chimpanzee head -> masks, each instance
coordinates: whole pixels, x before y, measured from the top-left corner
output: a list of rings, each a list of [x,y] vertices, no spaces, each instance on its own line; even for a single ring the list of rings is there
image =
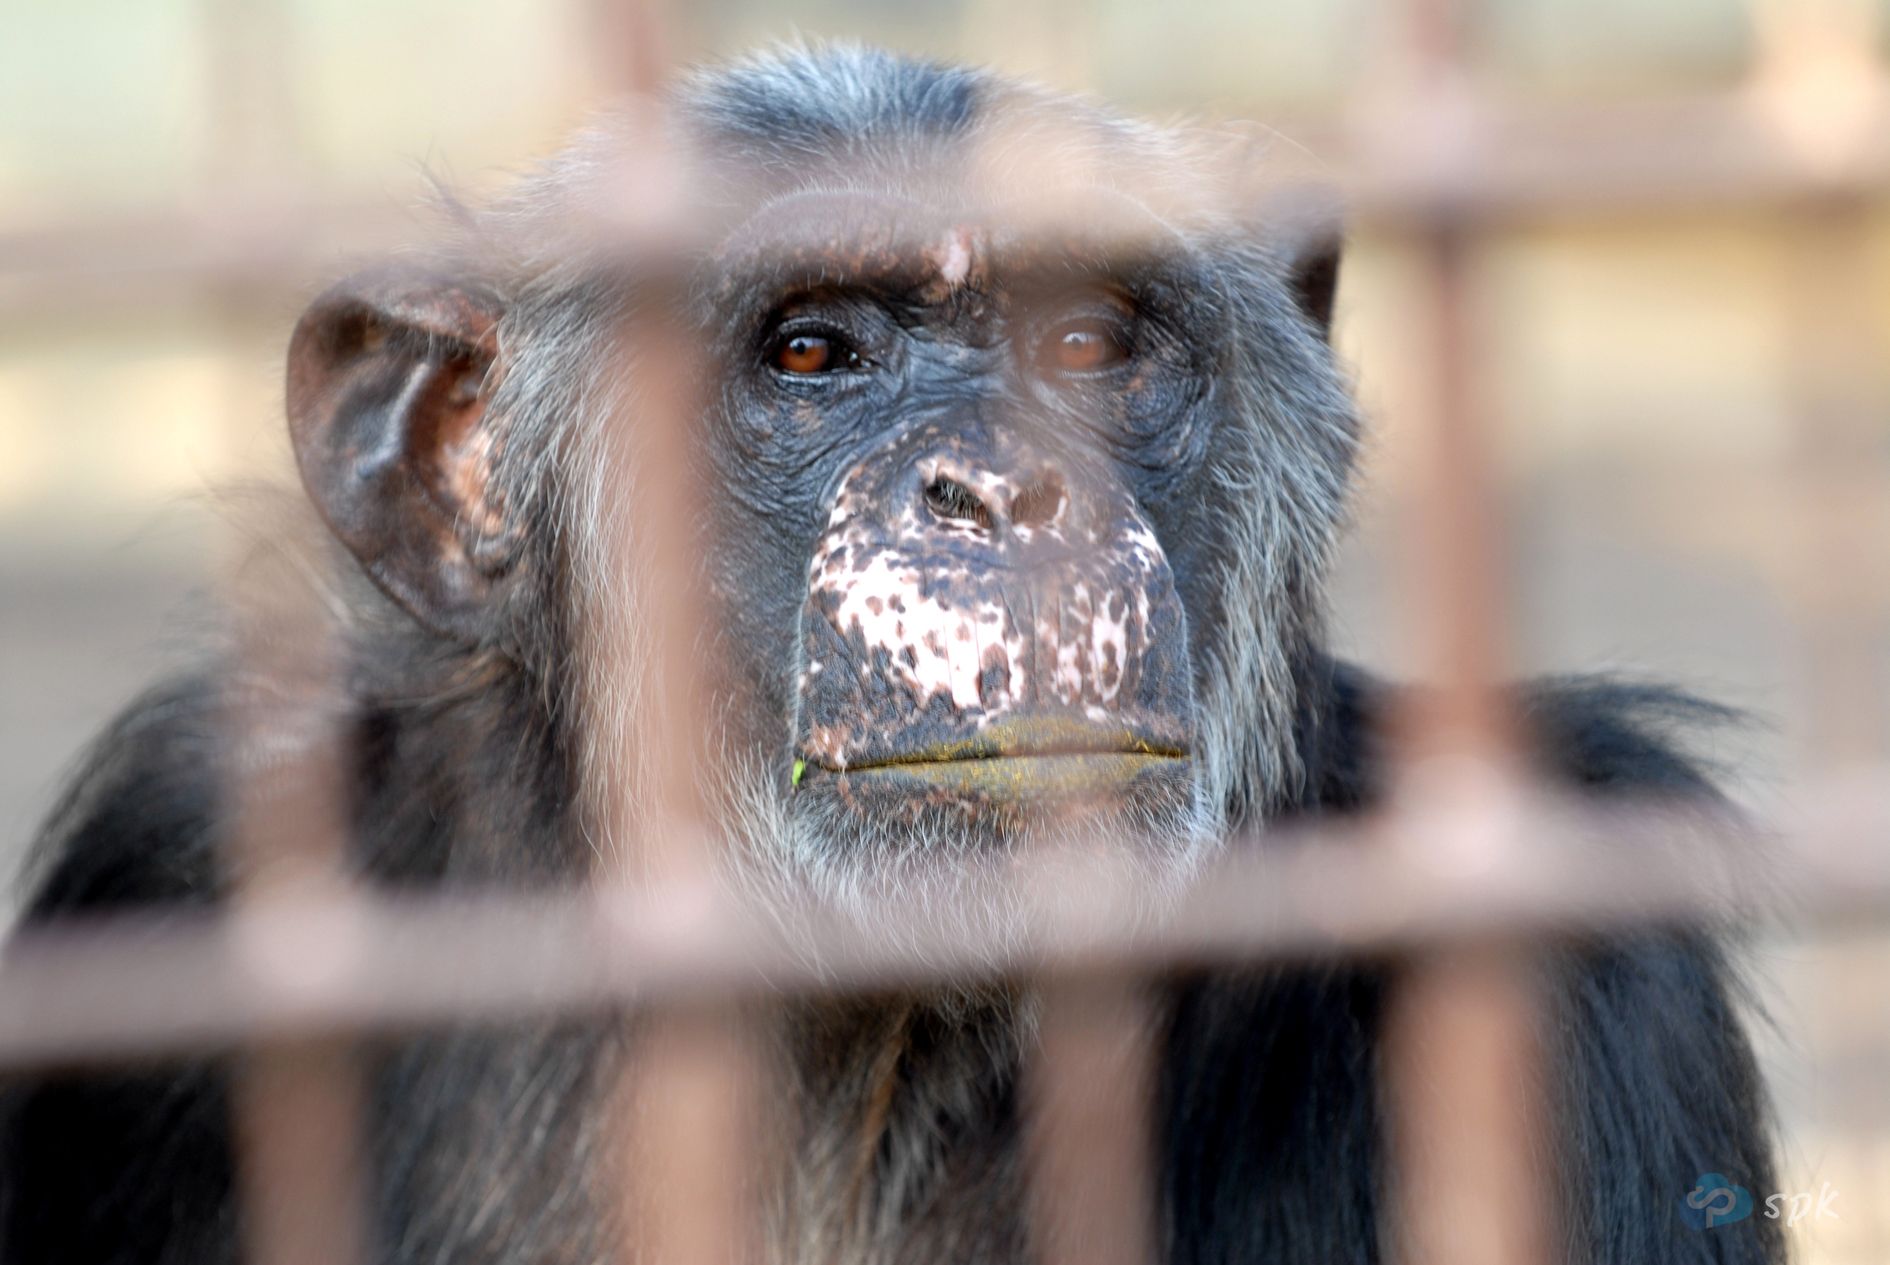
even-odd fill
[[[425,628],[534,677],[575,735],[589,788],[632,782],[642,667],[586,651],[606,637],[634,643],[639,612],[657,600],[618,523],[651,471],[623,458],[658,350],[625,336],[660,271],[668,314],[686,332],[701,506],[694,524],[714,613],[715,725],[735,779],[725,802],[760,855],[829,886],[906,873],[939,857],[1004,853],[1029,836],[1102,820],[1165,857],[1187,856],[1293,787],[1296,674],[1315,637],[1316,597],[1353,461],[1357,421],[1327,347],[1334,241],[1257,193],[1255,150],[1228,137],[1149,129],[1080,103],[978,73],[842,48],[775,54],[685,83],[662,123],[629,114],[596,129],[509,200],[476,217],[451,250],[337,286],[303,318],[290,353],[290,414],[305,482],[327,521],[379,584]]]

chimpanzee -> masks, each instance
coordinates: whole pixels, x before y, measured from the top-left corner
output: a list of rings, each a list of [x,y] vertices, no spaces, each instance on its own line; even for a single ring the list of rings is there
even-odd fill
[[[779,50],[681,81],[660,118],[641,108],[604,120],[502,201],[453,211],[440,244],[345,280],[316,299],[295,330],[286,368],[288,421],[316,527],[279,526],[268,547],[295,553],[337,654],[325,714],[340,717],[351,865],[362,882],[410,888],[567,886],[593,880],[646,790],[636,727],[653,685],[636,648],[653,593],[630,524],[644,471],[618,451],[654,384],[694,405],[694,517],[677,534],[698,547],[714,652],[705,719],[724,758],[714,793],[736,886],[847,910],[1058,835],[1080,802],[1158,886],[1226,847],[1265,847],[1270,824],[1357,814],[1382,795],[1380,725],[1394,693],[1323,649],[1320,591],[1351,481],[1360,421],[1327,339],[1337,258],[1332,230],[1268,194],[1251,144],[1208,128],[1159,128],[992,74],[845,45]],[[1379,1260],[1391,1178],[1377,1065],[1397,962],[1368,957],[1175,973],[1160,986],[1157,1163],[1160,1251],[1175,1263]],[[938,992],[780,1003],[773,1042],[784,1134],[767,1231],[771,1260],[1020,1262],[1033,1256],[1020,1156],[1019,1063],[1033,1031],[1018,987],[970,985]],[[1577,1261],[1778,1261],[1773,1222],[1689,1229],[1679,1205],[1699,1172],[1771,1189],[1767,1110],[1720,933],[1667,925],[1571,936],[1544,949],[1543,1090],[1560,1254]],[[617,1028],[600,1018],[489,1025],[375,1045],[365,1125],[374,1252],[393,1262],[596,1262],[611,1252],[597,1141]],[[44,1078],[9,1092],[0,1154],[6,1262],[218,1262],[237,1254],[228,1063],[211,1057],[179,1067]],[[30,874],[28,920],[227,899],[232,771],[258,766],[238,716],[266,670],[234,643],[136,703],[105,733],[47,826]],[[1719,714],[1676,693],[1565,678],[1517,693],[1538,766],[1576,795],[1718,800],[1673,733]]]

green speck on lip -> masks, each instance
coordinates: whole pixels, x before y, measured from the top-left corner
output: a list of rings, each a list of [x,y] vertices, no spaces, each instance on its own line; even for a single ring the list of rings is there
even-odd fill
[[[798,759],[793,762],[791,779],[792,785],[797,787],[802,778],[806,766],[804,760]]]

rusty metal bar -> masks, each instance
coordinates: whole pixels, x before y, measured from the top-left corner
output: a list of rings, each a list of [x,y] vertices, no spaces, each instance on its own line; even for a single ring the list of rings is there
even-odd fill
[[[341,662],[318,599],[285,554],[258,555],[236,580],[241,668],[229,684],[224,724],[231,731],[229,778],[236,810],[225,857],[235,885],[235,921],[275,927],[274,935],[238,939],[235,956],[250,968],[316,977],[331,969],[333,945],[307,931],[306,910],[346,898],[347,827],[341,744]],[[361,1070],[349,1045],[328,1035],[310,1034],[253,1042],[236,1059],[232,1074],[232,1108],[239,1205],[245,1255],[257,1265],[343,1265],[365,1258],[367,1220],[360,1184],[358,1121],[362,1097]],[[190,983],[176,979],[158,1000],[189,991]]]
[[[1781,228],[1788,387],[1797,425],[1786,473],[1797,530],[1789,551],[1795,562],[1791,595],[1798,625],[1799,704],[1809,756],[1824,768],[1867,765],[1890,750],[1890,520],[1890,490],[1884,478],[1886,384],[1881,364],[1882,330],[1870,287],[1871,207],[1858,199],[1840,197],[1802,207]]]
[[[1492,1265],[1547,1260],[1546,1194],[1554,1173],[1543,1166],[1535,1099],[1538,1094],[1535,998],[1524,955],[1508,943],[1455,945],[1422,958],[1400,980],[1387,1021],[1387,1099],[1399,1215],[1387,1255],[1400,1261]]]
[[[1411,188],[1433,195],[1407,227],[1424,284],[1410,323],[1427,334],[1419,396],[1408,405],[1417,451],[1403,596],[1416,636],[1422,683],[1391,719],[1395,801],[1422,804],[1455,823],[1424,841],[1433,863],[1472,871],[1503,862],[1526,841],[1511,807],[1519,792],[1514,723],[1500,682],[1509,659],[1497,495],[1483,412],[1474,271],[1480,226],[1470,214],[1478,178],[1487,172],[1488,126],[1470,86],[1471,14],[1457,0],[1411,0],[1406,9],[1409,142],[1394,117],[1379,123],[1381,144],[1407,146],[1423,165],[1406,176]],[[1391,1197],[1381,1228],[1388,1257],[1411,1265],[1524,1265],[1545,1260],[1548,1173],[1536,1171],[1540,1153],[1528,1107],[1536,1060],[1526,944],[1454,942],[1414,954],[1400,971],[1387,1020],[1383,1066]]]
[[[1808,786],[1805,814],[1756,840],[1744,827],[1691,812],[1613,811],[1525,800],[1518,816],[1532,837],[1525,856],[1469,872],[1440,857],[1435,842],[1465,828],[1465,818],[1408,813],[1401,818],[1241,842],[1158,919],[1119,903],[1120,870],[1065,860],[1042,887],[1054,896],[1018,912],[1027,925],[1002,949],[950,929],[977,925],[973,914],[947,910],[928,918],[895,903],[865,919],[769,931],[718,904],[690,904],[665,889],[616,889],[552,896],[394,898],[366,893],[217,915],[141,916],[37,927],[19,936],[0,965],[0,1068],[104,1060],[335,1031],[403,1031],[442,1023],[600,1009],[655,999],[734,993],[871,989],[997,976],[1362,952],[1526,933],[1609,928],[1690,916],[1880,921],[1890,910],[1890,773]],[[1027,868],[991,877],[1007,886],[1043,882]],[[990,899],[974,888],[961,897],[972,912]],[[909,929],[896,943],[871,931],[888,925]]]
[[[1037,978],[1030,996],[1035,1039],[1027,1043],[1020,1068],[1026,1190],[1024,1209],[1032,1249],[1046,1265],[1147,1265],[1156,1258],[1156,1220],[1151,1157],[1153,1134],[1152,1019],[1138,975],[1104,969],[1070,976],[1053,972]],[[1109,212],[1112,202],[1095,194],[1120,178],[1085,120],[1022,114],[986,130],[961,179],[972,199],[1004,208],[1006,232],[1058,241],[1080,232],[1092,242],[1135,248],[1150,226]],[[1070,860],[1062,851],[1079,835],[1095,857],[1135,855],[1136,840],[1116,838],[1101,824],[1111,810],[1101,802],[1067,804],[1053,829],[1025,832],[1022,849],[1041,881]],[[1152,174],[1138,189],[1152,207],[1187,194]],[[1072,11],[1059,29],[1065,52],[1080,58],[1084,43],[1081,17]],[[1090,885],[1096,902],[1106,905],[1119,878],[1103,867]],[[1068,892],[1087,886],[1078,874],[1070,887],[1057,878],[1040,889]],[[1062,71],[1076,80],[1087,78],[1081,67],[1066,61]],[[947,914],[947,924],[970,929],[978,921]],[[999,418],[999,426],[1029,426],[1025,419]],[[1045,835],[1061,835],[1063,844],[1044,843]],[[919,925],[910,918],[884,927]],[[1014,881],[1032,882],[1028,872],[1014,875]]]
[[[1721,207],[1782,208],[1839,197],[1879,200],[1890,183],[1890,126],[1868,127],[1852,160],[1838,172],[1808,165],[1778,140],[1749,91],[1738,92],[1608,105],[1545,105],[1472,94],[1464,101],[1482,129],[1475,153],[1447,167],[1389,155],[1342,120],[1324,119],[1282,125],[1299,144],[1321,155],[1320,177],[1343,189],[1362,228],[1400,233],[1434,220],[1439,206],[1449,206],[1461,222],[1491,228],[1520,222],[1694,213]],[[331,271],[336,253],[379,252],[404,243],[424,229],[424,218],[384,201],[339,201],[292,183],[259,196],[211,187],[190,205],[61,221],[0,233],[0,310],[79,313],[101,306],[154,303],[171,292],[233,287],[292,292]],[[600,4],[599,28],[625,20]],[[600,73],[607,82],[623,87],[637,76]]]
[[[1518,794],[1511,719],[1498,681],[1507,656],[1497,553],[1501,536],[1486,438],[1481,434],[1468,271],[1472,247],[1457,224],[1446,221],[1420,240],[1429,280],[1423,320],[1434,334],[1417,500],[1410,588],[1425,643],[1426,685],[1394,720],[1402,756],[1396,794],[1430,800],[1459,820],[1454,830],[1428,840],[1440,863],[1477,869],[1496,863],[1528,842],[1508,806]],[[1398,1210],[1391,1234],[1398,1258],[1414,1265],[1512,1265],[1545,1259],[1548,1173],[1535,1171],[1539,1152],[1527,1108],[1537,1060],[1525,944],[1458,944],[1421,954],[1404,970],[1387,1031],[1386,1063]]]
[[[606,96],[631,95],[653,98],[669,79],[671,63],[672,17],[668,5],[651,0],[588,0],[590,48],[599,85]]]
[[[715,897],[717,867],[710,796],[719,754],[709,730],[714,704],[714,625],[695,533],[703,519],[696,452],[700,352],[680,322],[677,278],[662,272],[639,281],[638,306],[621,328],[617,352],[629,363],[635,405],[608,439],[611,461],[631,490],[609,557],[640,562],[634,622],[622,611],[597,613],[602,626],[588,632],[614,680],[642,680],[645,715],[614,743],[603,809],[617,872],[604,880],[628,888],[655,887],[688,905],[729,912]],[[753,1056],[728,998],[699,996],[641,1017],[620,1085],[627,1259],[670,1265],[727,1265],[746,1254],[753,1231],[745,1207],[754,1187],[745,1162],[751,1155]]]
[[[1030,1107],[1027,1151],[1031,1168],[1031,1221],[1035,1247],[1045,1265],[1149,1265],[1157,1258],[1153,1192],[1154,1094],[1155,1061],[1153,1015],[1142,990],[1121,977],[1055,979],[1044,986],[1036,1056],[1027,1066],[1026,1099]]]
[[[366,1259],[366,1221],[359,1138],[362,1081],[354,1049],[338,1041],[302,1040],[285,1046],[255,1046],[237,1067],[234,1083],[235,1138],[239,1160],[240,1211],[247,1259],[259,1265],[340,1265]]]

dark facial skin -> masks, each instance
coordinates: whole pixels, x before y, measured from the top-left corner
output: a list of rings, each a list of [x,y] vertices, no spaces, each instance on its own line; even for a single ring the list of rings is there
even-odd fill
[[[876,813],[918,800],[980,808],[1079,796],[1183,795],[1195,725],[1187,617],[1168,552],[1200,477],[1209,440],[1207,339],[1180,321],[1188,259],[1149,250],[1115,260],[1078,242],[1010,241],[987,221],[896,204],[822,198],[818,207],[790,208],[731,246],[714,320],[723,340],[710,362],[723,366],[713,485],[741,490],[716,518],[721,538],[718,595],[758,708],[756,738],[774,743],[799,795],[830,796]]]

